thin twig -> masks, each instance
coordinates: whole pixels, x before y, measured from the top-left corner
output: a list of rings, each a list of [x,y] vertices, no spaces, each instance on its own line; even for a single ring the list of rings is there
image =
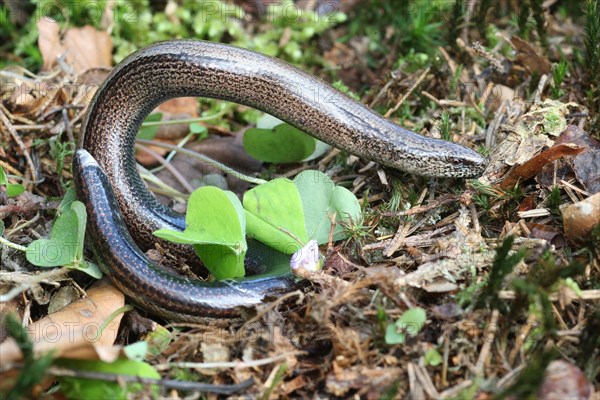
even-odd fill
[[[0,281],[7,283],[23,283],[33,285],[42,282],[49,281],[53,281],[63,277],[72,269],[65,267],[61,267],[42,272],[35,274],[29,274],[13,272],[0,271]]]
[[[388,118],[400,108],[400,107],[408,97],[415,89],[424,79],[429,71],[430,71],[430,67],[428,67],[419,77],[402,97],[397,103],[394,107],[386,112],[385,117]]]
[[[404,211],[392,212],[385,212],[381,213],[382,216],[389,217],[395,217],[404,216],[422,213],[442,206],[451,203],[455,203],[458,198],[457,196],[448,196],[443,199],[435,201],[429,204],[425,205],[416,206]]]
[[[548,79],[548,75],[547,74],[543,74],[540,79],[538,85],[534,94],[534,104],[538,104],[541,102],[541,98],[543,91]]]
[[[258,360],[246,361],[220,362],[209,362],[205,363],[189,362],[177,362],[154,365],[156,370],[165,370],[173,368],[213,369],[218,368],[222,369],[233,368],[237,370],[256,367],[271,364],[282,360],[292,356],[296,356],[306,354],[306,351],[295,351],[291,352],[285,353],[276,356]]]
[[[241,180],[258,185],[266,183],[267,181],[245,175],[219,162],[194,151],[174,145],[166,143],[142,139],[136,139],[137,144],[138,143],[166,148],[186,155],[190,157],[195,158],[219,169],[225,173],[232,175]]]
[[[28,170],[31,177],[31,182],[37,181],[37,176],[34,164],[32,159],[18,133],[14,128],[6,115],[10,114],[0,102],[0,121],[6,128],[13,139],[17,144],[26,160],[28,166]]]
[[[185,146],[185,144],[197,134],[190,131],[182,140],[177,143],[177,146],[181,148]],[[171,151],[165,158],[168,162],[172,162],[171,161],[176,154],[176,152],[175,151]],[[156,171],[155,172],[156,168],[151,172],[155,173]]]
[[[406,246],[419,247],[428,247],[432,245],[436,241],[440,239],[433,239],[434,236],[441,234],[446,233],[455,229],[455,227],[450,225],[446,225],[439,228],[433,231],[428,232],[423,234],[406,237],[404,243]],[[383,240],[379,243],[375,243],[363,246],[363,251],[369,251],[381,249],[388,247],[391,239],[388,240]]]
[[[13,125],[13,128],[17,131],[32,131],[43,130],[51,128],[51,124],[48,124],[44,125]]]
[[[15,176],[11,176],[9,175],[8,177],[15,179],[23,180],[24,179],[19,171],[13,167],[9,164],[1,160],[0,161],[0,166],[4,169],[7,174],[12,174]]]
[[[497,309],[493,309],[488,328],[486,331],[486,336],[483,344],[477,361],[475,366],[477,377],[483,377],[484,373],[484,365],[490,353],[492,344],[494,341],[498,328],[497,322],[499,317],[499,312]]]
[[[391,77],[381,89],[369,105],[370,108],[372,108],[379,103],[392,84],[398,80],[401,75],[401,71],[402,70],[398,69],[396,70],[391,72]]]
[[[600,299],[600,290],[583,290],[575,299],[588,300],[596,300]],[[498,294],[500,299],[512,300],[516,299],[516,292],[511,290],[501,290]],[[554,302],[559,300],[559,293],[553,293],[549,295],[549,299]]]
[[[0,303],[6,302],[11,300],[26,290],[39,283],[47,281],[53,281],[66,275],[71,270],[65,266],[61,268],[55,269],[37,274],[33,275],[27,274],[20,274],[13,272],[0,272],[0,282],[6,282],[19,283],[19,285],[13,288],[7,293],[0,295]]]
[[[188,124],[198,122],[204,122],[216,119],[224,115],[225,111],[221,111],[213,115],[201,117],[184,119],[177,119],[160,121],[156,121],[146,122],[142,123],[142,127],[146,127],[163,126],[173,125]]]
[[[399,227],[396,234],[392,240],[387,248],[385,249],[384,254],[385,257],[390,257],[403,245],[411,227],[411,222],[407,222]]]
[[[62,112],[61,113],[67,134],[68,139],[72,144],[76,143],[75,140],[73,133],[72,126],[71,128],[71,123],[68,117],[67,108],[62,108]]]
[[[469,387],[473,384],[473,380],[466,380],[462,382],[453,387],[446,390],[440,393],[439,398],[440,399],[453,398],[455,397],[464,390]]]
[[[23,230],[27,227],[35,224],[40,218],[41,213],[36,213],[32,218],[23,220],[23,219],[18,221],[14,224],[12,228],[8,229],[4,232],[4,238],[9,238],[15,233]],[[1,206],[0,209],[2,208]]]
[[[181,184],[188,193],[193,193],[194,189],[181,173],[170,163],[158,153],[151,149],[145,146],[136,143],[135,148],[140,150],[148,154],[152,157],[171,173],[176,180]]]
[[[438,399],[440,395],[433,383],[427,371],[422,365],[414,364],[414,371],[418,380],[419,380],[423,388],[430,398],[434,399]]]
[[[184,204],[189,196],[180,192],[166,184],[155,175],[151,173],[146,169],[142,166],[138,164],[138,168],[140,172],[142,179],[148,182],[153,184],[157,188],[152,188],[152,191],[155,193],[164,195],[172,198]]]

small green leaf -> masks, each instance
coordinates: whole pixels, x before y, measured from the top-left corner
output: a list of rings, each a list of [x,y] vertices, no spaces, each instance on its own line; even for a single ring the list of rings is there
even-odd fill
[[[137,137],[141,139],[152,140],[155,136],[160,126],[156,125],[148,126],[143,126],[143,124],[138,133]],[[153,113],[148,116],[143,123],[150,122],[158,122],[162,120],[163,114],[161,113]]]
[[[307,158],[315,151],[316,145],[316,140],[298,129],[288,124],[280,124],[271,129],[250,128],[244,133],[243,143],[246,150],[252,157],[262,161],[276,163],[290,163],[299,162]]]
[[[309,156],[301,161],[305,162],[310,161],[311,161],[320,157],[326,153],[332,148],[329,144],[316,140],[315,143],[315,149],[313,153]]]
[[[156,236],[176,243],[193,244],[196,252],[212,275],[219,279],[224,279],[244,276],[244,259],[247,249],[247,244],[245,238],[245,214],[239,199],[231,192],[224,191],[216,187],[206,186],[195,190],[190,197],[186,219],[186,229],[182,232],[164,229],[153,232]]]
[[[442,363],[442,357],[438,351],[434,348],[430,348],[425,354],[424,359],[426,365],[435,366],[436,366]]]
[[[68,398],[95,399],[126,399],[132,397],[137,393],[150,389],[150,393],[146,393],[147,397],[154,397],[158,396],[158,386],[154,385],[150,386],[135,382],[111,382],[102,380],[73,377],[56,377],[60,384],[60,389]],[[78,371],[104,373],[131,376],[135,376],[143,378],[160,379],[160,375],[151,365],[144,362],[125,360],[120,359],[112,363],[108,363],[100,361],[77,360],[71,359],[62,359],[54,361],[56,365]]]
[[[77,264],[69,265],[65,266],[80,270],[86,273],[92,277],[96,279],[101,279],[103,275],[102,271],[99,268],[97,264],[83,260]]]
[[[8,182],[8,179],[2,167],[0,167],[0,186],[4,185],[6,188],[6,192],[8,197],[14,197],[19,195],[25,191],[25,187],[23,185],[19,184],[12,184]]]
[[[59,216],[55,221],[51,231],[51,238],[35,240],[28,246],[26,254],[27,260],[32,264],[43,267],[52,267],[61,266],[74,263],[78,259],[78,255],[83,247],[83,243],[79,242],[81,236],[79,231],[80,229],[77,212],[71,208]]]
[[[160,229],[152,233],[156,236],[160,238],[174,243],[183,244],[188,244],[190,245],[197,244],[201,241],[199,237],[192,235],[188,232],[177,231],[168,229]]]
[[[198,139],[203,139],[207,137],[208,137],[208,129],[204,126],[198,123],[194,122],[195,123],[190,123],[189,128],[191,133],[198,135]]]
[[[327,175],[319,171],[310,170],[298,174],[294,180],[301,198],[305,216],[306,228],[309,239],[314,239],[320,244],[327,243],[331,226],[331,216],[336,215],[336,225],[333,240],[340,240],[346,238],[348,234],[339,222],[359,219],[361,215],[361,209],[356,196],[346,189],[335,185]]]
[[[285,122],[269,114],[265,113],[257,120],[256,124],[257,128],[262,129],[267,129],[271,130],[275,128],[277,126],[285,123]]]
[[[25,187],[23,185],[19,184],[15,184],[7,183],[6,186],[7,196],[9,197],[13,197],[17,196],[21,194],[25,191]]]
[[[246,211],[247,229],[248,235],[285,254],[293,254],[308,241],[301,198],[295,184],[288,179],[280,178],[258,186],[246,192],[243,198],[243,204]]]
[[[74,242],[66,243],[57,240],[47,239],[39,239],[34,241],[27,247],[26,256],[27,259],[31,264],[42,267],[55,267],[70,264],[74,261],[75,253]]]
[[[160,325],[158,325],[155,330],[147,334],[144,340],[148,345],[148,349],[147,351],[149,355],[154,357],[157,356],[167,349],[170,344],[172,338],[169,330]]]
[[[8,182],[6,174],[3,168],[0,165],[0,185],[6,185]]]
[[[400,344],[404,343],[405,339],[405,334],[402,332],[397,330],[397,328],[395,324],[389,324],[386,329],[385,338],[385,342],[390,345],[399,344]]]
[[[44,267],[51,267],[64,266],[80,270],[87,273],[94,278],[100,278],[102,274],[96,265],[91,263],[86,262],[83,258],[83,252],[85,229],[87,218],[85,207],[80,201],[73,201],[55,221],[51,231],[50,239],[39,239],[32,242],[27,248],[26,257],[29,262],[37,266]]]
[[[129,360],[136,361],[143,361],[148,351],[148,343],[144,341],[140,341],[128,345],[123,347],[123,351]]]
[[[70,203],[70,211],[74,213],[76,217],[74,223],[75,227],[75,231],[77,235],[76,240],[76,261],[79,261],[83,260],[83,252],[85,233],[85,229],[87,221],[87,215],[85,206],[82,202],[78,201],[74,201]]]
[[[426,311],[419,307],[406,310],[401,317],[394,323],[387,326],[386,331],[385,340],[387,344],[401,344],[405,342],[407,336],[416,336],[420,331],[426,321]]]
[[[76,192],[74,188],[75,187],[70,187],[65,194],[59,206],[59,209],[61,213],[67,211],[70,207],[71,203],[76,200]]]
[[[411,336],[416,336],[421,329],[424,325],[426,321],[426,313],[424,309],[417,307],[408,310],[404,312],[402,316],[396,322],[396,326]]]

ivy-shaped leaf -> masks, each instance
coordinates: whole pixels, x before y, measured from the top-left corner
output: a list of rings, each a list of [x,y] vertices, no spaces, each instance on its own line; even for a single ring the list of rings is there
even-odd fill
[[[84,260],[83,256],[83,252],[85,229],[87,218],[85,207],[80,201],[73,201],[67,209],[54,222],[51,232],[50,239],[38,239],[29,244],[26,253],[26,257],[29,262],[37,266],[44,267],[51,267],[64,266],[80,270],[95,278],[99,279],[102,275],[97,266]]]
[[[301,172],[294,180],[301,198],[304,212],[308,238],[316,240],[320,244],[327,243],[331,227],[331,217],[336,214],[336,225],[333,240],[342,240],[348,236],[340,222],[359,219],[361,215],[360,205],[354,194],[342,187],[336,186],[326,174],[315,170]]]
[[[247,229],[248,235],[285,254],[293,254],[308,241],[301,198],[295,184],[288,179],[280,178],[258,186],[246,192],[243,198],[243,203],[246,213]]]
[[[153,233],[158,237],[177,243],[193,245],[198,255],[212,275],[219,279],[224,279],[244,276],[244,259],[247,249],[247,244],[245,238],[245,216],[243,208],[238,198],[231,192],[222,190],[216,187],[206,186],[195,190],[190,197],[188,205],[188,212],[186,216],[186,228],[183,232],[166,229],[161,229]]]
[[[316,140],[298,129],[288,124],[280,124],[271,129],[251,128],[244,133],[243,142],[244,147],[251,156],[262,161],[274,163],[293,163],[302,161],[314,153],[316,146]]]

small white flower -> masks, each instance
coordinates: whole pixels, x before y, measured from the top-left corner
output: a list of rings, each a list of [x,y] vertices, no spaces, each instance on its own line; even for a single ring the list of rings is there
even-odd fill
[[[321,263],[319,251],[318,244],[316,240],[310,240],[306,245],[293,254],[292,259],[291,257],[290,265],[293,270],[300,269],[311,272],[315,272],[321,269]]]

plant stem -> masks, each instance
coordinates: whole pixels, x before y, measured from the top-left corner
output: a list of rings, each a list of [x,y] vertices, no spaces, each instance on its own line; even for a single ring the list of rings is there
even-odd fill
[[[11,248],[25,252],[27,249],[27,247],[13,243],[4,238],[0,236],[0,244],[4,245],[10,248]]]
[[[180,119],[161,121],[146,122],[142,123],[142,127],[165,126],[169,125],[186,124],[197,122],[204,122],[216,119],[224,115],[224,111],[219,112],[219,113],[209,116],[193,118],[185,119]]]
[[[171,144],[160,142],[143,139],[136,139],[137,143],[161,147],[175,151],[197,159],[217,168],[225,173],[232,175],[241,180],[258,185],[266,183],[266,180],[245,175],[221,163],[201,154],[188,149],[176,146]]]

